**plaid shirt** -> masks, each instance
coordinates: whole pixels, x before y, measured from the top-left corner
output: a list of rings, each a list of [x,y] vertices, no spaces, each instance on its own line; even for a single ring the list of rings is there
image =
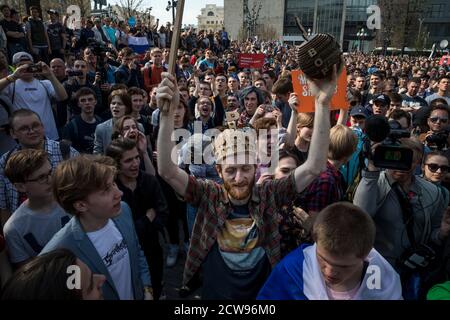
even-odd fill
[[[326,170],[321,173],[307,188],[304,193],[300,196],[299,203],[301,208],[303,208],[306,212],[310,213],[311,211],[318,212],[329,205],[335,202],[341,201],[343,198],[345,190],[345,185],[342,174],[329,162],[327,162]]]
[[[223,186],[209,180],[200,180],[190,175],[185,197],[185,201],[199,208],[191,238],[191,243],[186,261],[183,278],[183,285],[187,284],[197,272],[208,253],[217,240],[217,232],[224,224],[226,219],[233,209],[226,191]],[[264,248],[272,267],[280,260],[280,240],[278,214],[279,208],[292,203],[296,195],[296,185],[293,173],[286,179],[268,181],[260,185],[255,185],[248,204],[250,215],[254,220],[258,229],[259,239],[258,245]]]
[[[238,122],[238,126],[241,127],[248,126],[253,116],[250,116],[245,109],[243,112],[241,112]]]
[[[19,144],[10,151],[2,155],[0,159],[0,209],[6,209],[12,214],[18,208],[20,204],[19,193],[13,185],[4,175],[4,171],[6,166],[6,162],[9,158],[13,152],[23,149]],[[63,161],[63,157],[59,146],[59,142],[50,139],[46,139],[44,143],[44,148],[49,155],[49,159],[53,170],[59,163]],[[76,150],[71,147],[70,152],[71,157],[75,156],[79,154]]]

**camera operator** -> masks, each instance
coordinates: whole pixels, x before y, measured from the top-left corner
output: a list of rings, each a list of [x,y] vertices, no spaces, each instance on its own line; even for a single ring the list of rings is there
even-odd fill
[[[403,110],[399,109],[394,109],[389,115],[388,120],[394,120],[398,122],[403,130],[408,130],[406,131],[411,132],[412,128],[412,122],[411,115],[407,112]]]
[[[17,68],[14,73],[0,80],[0,91],[10,98],[14,109],[19,109],[21,108],[30,109],[37,113],[42,121],[45,125],[45,133],[48,138],[54,140],[58,140],[59,138],[52,106],[52,100],[62,101],[67,99],[67,94],[63,86],[52,72],[48,65],[41,61],[35,65],[31,54],[24,52],[19,52],[13,55],[12,63]],[[46,80],[40,80],[36,77],[45,77]]]
[[[416,257],[424,257],[424,267],[433,257],[433,250],[427,246],[432,245],[439,247],[448,236],[450,229],[448,218],[444,217],[449,215],[443,193],[437,186],[414,174],[416,167],[421,164],[423,153],[423,148],[419,141],[412,138],[405,138],[401,140],[401,147],[414,151],[410,170],[404,171],[389,169],[382,171],[374,165],[373,161],[369,159],[367,168],[362,171],[362,178],[357,188],[353,202],[372,216],[376,225],[376,230],[375,248],[391,263],[401,276],[404,286],[409,281],[414,268],[408,268],[406,262],[416,267],[414,271],[418,269]],[[380,145],[377,143],[372,145],[372,151]]]
[[[102,108],[102,96],[98,87],[92,84],[87,81],[87,63],[83,60],[75,60],[73,70],[68,72],[68,80],[63,85],[68,95],[68,99],[57,104],[58,116],[58,123],[61,128],[72,118],[76,115],[80,115],[81,111],[75,98],[75,93],[80,89],[86,87],[91,89],[94,91],[96,100],[95,112],[97,115]]]
[[[120,52],[122,63],[118,69],[114,72],[115,80],[115,84],[124,84],[130,87],[142,87],[138,67],[134,61],[134,53],[131,48],[125,47]]]
[[[449,122],[449,116],[450,112],[448,106],[443,104],[439,104],[434,106],[430,110],[429,116],[427,118],[427,124],[429,128],[429,131],[425,133],[420,135],[420,140],[428,147],[433,150],[447,150],[450,145],[448,126]]]
[[[86,63],[87,67],[87,73],[86,78],[89,83],[93,84],[94,80],[95,82],[95,77],[97,69],[97,57],[92,46],[95,42],[96,41],[90,41],[89,44],[90,46],[84,49],[83,54],[83,59]]]

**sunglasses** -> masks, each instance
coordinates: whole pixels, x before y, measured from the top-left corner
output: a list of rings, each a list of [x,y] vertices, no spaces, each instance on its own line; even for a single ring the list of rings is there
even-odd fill
[[[441,171],[441,173],[448,173],[450,168],[450,167],[445,165],[441,166],[437,165],[438,164],[428,163],[430,164],[426,164],[431,172],[436,173],[438,170],[439,168]]]
[[[431,116],[430,121],[433,123],[437,123],[439,121],[442,123],[446,123],[448,122],[448,118],[432,117]]]

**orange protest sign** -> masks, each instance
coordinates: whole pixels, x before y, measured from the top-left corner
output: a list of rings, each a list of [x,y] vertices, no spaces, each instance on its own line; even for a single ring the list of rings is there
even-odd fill
[[[310,91],[306,78],[305,74],[300,70],[293,70],[291,73],[292,80],[294,92],[298,95],[299,99],[299,103],[298,112],[314,112],[315,100]],[[346,71],[344,67],[338,79],[337,89],[335,94],[332,99],[331,103],[330,110],[348,109],[349,105],[347,97],[347,86]]]

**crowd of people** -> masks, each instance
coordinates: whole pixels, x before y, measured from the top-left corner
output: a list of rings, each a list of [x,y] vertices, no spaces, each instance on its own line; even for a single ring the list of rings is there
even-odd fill
[[[81,19],[81,30],[69,29],[56,10],[48,10],[49,21],[44,22],[37,7],[30,8],[30,15],[22,24],[16,11],[3,4],[0,37],[0,247],[1,299],[164,299],[164,270],[175,266],[182,251],[187,252],[179,295],[185,298],[201,287],[202,299],[236,300],[269,299],[351,300],[450,299],[450,165],[449,161],[450,67],[435,58],[344,53],[342,62],[324,79],[308,79],[315,102],[315,113],[302,113],[301,99],[294,93],[291,72],[299,67],[294,48],[276,41],[230,41],[227,32],[182,30],[174,75],[167,73],[172,27],[145,26],[138,18],[135,26],[108,18]],[[374,153],[387,144],[411,155],[409,161],[381,167]],[[345,65],[349,106],[329,111],[339,76]],[[243,53],[265,54],[264,67],[257,69],[241,68],[238,56]],[[128,43],[129,36],[147,37],[150,49],[138,55]],[[71,271],[79,274],[79,280],[69,287]],[[392,152],[385,160],[395,160],[399,153]]]

